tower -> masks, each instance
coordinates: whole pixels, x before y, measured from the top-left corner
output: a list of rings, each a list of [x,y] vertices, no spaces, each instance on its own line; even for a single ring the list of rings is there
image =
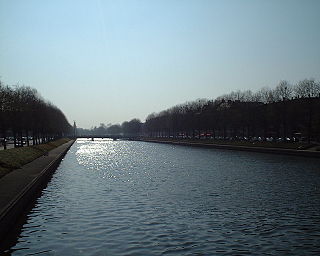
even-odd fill
[[[73,129],[73,137],[76,138],[77,134],[77,130],[76,123],[74,120]]]

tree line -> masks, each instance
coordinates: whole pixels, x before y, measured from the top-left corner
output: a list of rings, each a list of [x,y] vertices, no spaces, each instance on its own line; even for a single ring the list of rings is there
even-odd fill
[[[21,146],[25,143],[29,146],[30,141],[28,140],[32,139],[34,145],[48,141],[62,136],[66,133],[70,132],[71,127],[62,111],[56,106],[42,98],[36,89],[26,86],[12,86],[4,85],[0,80],[0,137],[6,149],[6,141],[8,137],[13,137],[15,147]]]
[[[264,88],[254,93],[250,90],[244,91],[238,91],[223,95],[213,100],[199,100],[175,106],[159,113],[153,113],[148,116],[144,125],[148,136],[153,137],[175,137],[194,138],[209,137],[215,139],[245,139],[258,138],[262,140],[269,138],[281,138],[285,141],[295,138],[304,138],[308,141],[315,140],[320,141],[320,83],[312,79],[306,79],[294,85],[286,81],[281,81],[274,89]]]
[[[312,79],[305,79],[294,85],[286,81],[280,81],[278,85],[273,89],[265,87],[255,92],[248,90],[242,91],[238,90],[221,96],[211,100],[205,99],[200,99],[175,106],[157,113],[149,114],[144,123],[135,118],[130,121],[126,121],[121,124],[102,124],[98,127],[94,127],[91,129],[77,129],[80,135],[121,135],[134,137],[138,136],[182,138],[205,138],[229,140],[249,140],[254,139],[265,140],[270,139],[275,140],[288,141],[305,140],[309,142],[312,140],[320,141],[320,83]]]
[[[135,118],[131,120],[123,122],[120,126],[120,124],[110,124],[106,125],[102,123],[97,127],[98,126],[93,127],[90,129],[77,128],[77,131],[78,135],[85,136],[89,136],[94,135],[98,136],[111,135],[121,135],[129,137],[135,137],[140,135],[142,130],[142,125],[143,125],[139,119]]]

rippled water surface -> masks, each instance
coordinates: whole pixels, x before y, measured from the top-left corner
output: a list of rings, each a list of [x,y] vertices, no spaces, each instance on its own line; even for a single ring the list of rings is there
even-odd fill
[[[78,140],[68,153],[29,215],[16,244],[6,252],[15,255],[248,255],[320,255],[320,160],[277,155],[207,149],[139,142],[98,140],[93,142],[85,140]]]

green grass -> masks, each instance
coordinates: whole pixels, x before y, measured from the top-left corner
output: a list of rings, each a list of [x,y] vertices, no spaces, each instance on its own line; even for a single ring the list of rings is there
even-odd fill
[[[15,169],[17,169],[30,162],[41,156],[47,152],[71,140],[69,139],[61,139],[44,144],[27,147],[23,147],[4,150],[0,151],[0,178]]]

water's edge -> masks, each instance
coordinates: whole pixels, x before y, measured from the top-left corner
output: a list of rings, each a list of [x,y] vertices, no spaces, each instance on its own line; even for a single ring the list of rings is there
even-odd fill
[[[196,147],[209,148],[219,149],[230,150],[246,151],[253,152],[261,153],[280,154],[287,155],[300,156],[305,157],[320,158],[320,152],[316,151],[305,150],[285,149],[279,148],[275,148],[253,147],[243,146],[231,145],[211,144],[203,143],[189,142],[185,142],[161,140],[139,139],[138,141],[167,144],[186,146]]]
[[[58,149],[60,148],[61,152],[51,161],[48,164],[44,169],[41,169],[31,182],[25,184],[25,186],[13,199],[9,201],[5,207],[1,209],[0,216],[0,240],[6,237],[8,231],[12,229],[12,227],[16,225],[17,220],[22,216],[29,204],[34,201],[39,192],[45,187],[50,179],[63,158],[66,154],[75,141],[73,140],[62,145],[57,148]],[[37,159],[33,161],[34,163]],[[68,144],[66,148],[66,144]]]

